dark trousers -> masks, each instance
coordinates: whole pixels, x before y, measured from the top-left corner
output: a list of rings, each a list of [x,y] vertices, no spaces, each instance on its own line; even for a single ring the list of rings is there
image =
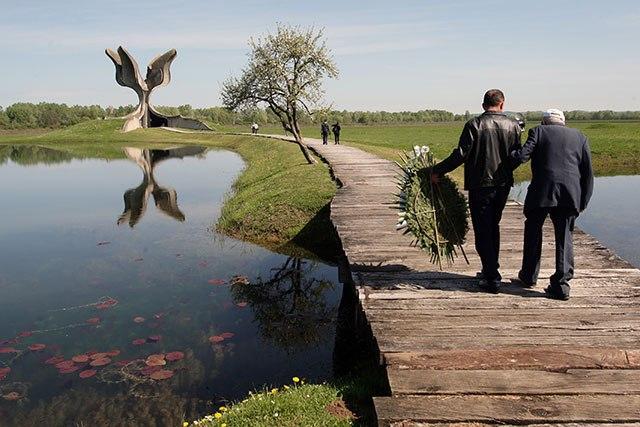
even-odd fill
[[[322,138],[324,146],[325,145],[328,143],[328,134],[326,133],[322,133]]]
[[[536,282],[539,275],[543,236],[543,225],[548,214],[550,216],[554,227],[555,241],[555,272],[550,278],[551,285],[565,292],[569,290],[569,280],[573,279],[574,269],[573,240],[572,235],[577,214],[575,210],[558,207],[525,209],[525,227],[522,268],[519,276],[528,283]]]
[[[335,144],[339,144],[340,140],[340,134],[334,132],[334,138]]]
[[[498,282],[502,279],[499,270],[500,234],[499,224],[507,201],[510,189],[510,186],[500,186],[498,187],[488,187],[469,190],[469,206],[475,238],[475,247],[480,257],[482,264],[482,272],[485,278],[489,282]]]

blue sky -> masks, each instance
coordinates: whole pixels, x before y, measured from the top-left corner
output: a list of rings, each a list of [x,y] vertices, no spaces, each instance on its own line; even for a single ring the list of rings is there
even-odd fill
[[[341,72],[339,80],[326,82],[327,102],[339,109],[406,110],[441,108],[456,112],[479,111],[483,91],[494,86],[505,90],[508,109],[518,111],[550,108],[640,110],[640,1],[635,0],[479,1],[302,1],[173,1],[0,0],[0,48],[2,52],[2,82],[0,86],[0,106],[19,101],[50,101],[85,104],[117,105],[135,102],[134,92],[115,83],[113,66],[103,52],[106,47],[126,46],[143,69],[152,57],[173,47],[179,51],[172,68],[172,84],[154,91],[153,102],[159,104],[205,106],[220,105],[220,84],[227,76],[239,72],[246,60],[248,38],[272,30],[277,22],[324,27],[327,41]]]

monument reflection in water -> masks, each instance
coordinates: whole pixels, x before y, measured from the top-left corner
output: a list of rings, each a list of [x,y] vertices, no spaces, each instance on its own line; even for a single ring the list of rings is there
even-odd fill
[[[178,206],[176,190],[170,187],[162,186],[158,184],[154,175],[154,168],[160,163],[169,159],[182,159],[186,156],[197,156],[205,153],[206,148],[194,146],[166,149],[144,149],[128,147],[124,148],[125,155],[139,166],[143,174],[143,179],[138,187],[127,190],[124,195],[124,201],[125,207],[124,211],[117,221],[118,225],[126,223],[133,228],[146,213],[148,198],[152,195],[156,206],[163,213],[179,221],[185,221],[185,216]]]
[[[218,235],[210,227],[216,222],[224,196],[244,165],[238,155],[224,151],[208,151],[199,147],[183,147],[159,150],[126,148],[121,159],[77,158],[68,152],[33,146],[0,146],[0,200],[4,200],[0,225],[0,393],[0,425],[179,425],[184,418],[195,419],[228,399],[241,399],[252,389],[289,383],[293,375],[312,381],[328,380],[334,375],[336,347],[336,318],[353,310],[340,305],[344,288],[337,282],[337,269],[316,261],[285,257],[257,246]],[[171,377],[162,381],[147,364],[150,355],[164,354],[166,359],[160,369],[172,371]],[[94,366],[86,357],[109,353]],[[122,206],[123,191],[125,209],[117,222],[113,213]],[[96,370],[92,377],[80,378],[79,372]],[[141,184],[128,190],[139,178],[142,170]],[[156,208],[147,206],[152,198]]]

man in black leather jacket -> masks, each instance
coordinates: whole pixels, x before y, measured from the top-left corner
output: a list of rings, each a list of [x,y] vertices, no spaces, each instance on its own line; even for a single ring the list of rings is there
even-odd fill
[[[484,113],[468,121],[465,125],[458,144],[449,157],[434,166],[431,172],[431,179],[437,182],[438,176],[449,172],[464,164],[464,188],[468,190],[469,206],[475,237],[475,246],[482,263],[480,286],[491,293],[498,293],[502,277],[499,272],[500,228],[499,224],[513,181],[513,163],[509,156],[511,152],[520,148],[520,139],[521,131],[517,121],[504,115],[504,94],[499,89],[491,89],[485,93],[483,104]]]

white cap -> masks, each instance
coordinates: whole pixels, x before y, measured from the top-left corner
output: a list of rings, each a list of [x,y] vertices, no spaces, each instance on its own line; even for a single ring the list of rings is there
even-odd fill
[[[564,114],[561,110],[557,109],[547,109],[543,114],[543,121],[546,122],[551,123],[555,122],[557,123],[559,122],[563,124],[565,123],[565,118]]]

